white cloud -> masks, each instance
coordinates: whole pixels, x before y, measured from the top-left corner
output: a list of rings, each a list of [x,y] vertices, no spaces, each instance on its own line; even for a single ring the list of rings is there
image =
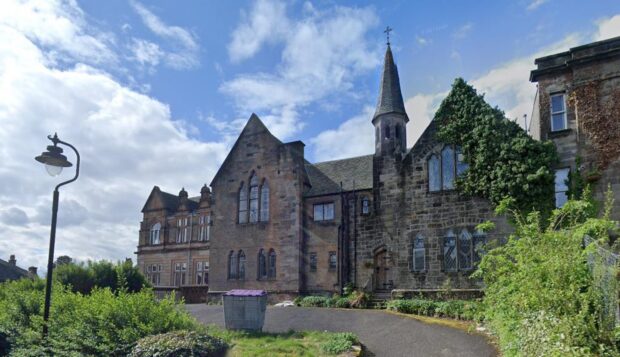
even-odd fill
[[[340,97],[352,90],[354,77],[375,68],[380,64],[380,55],[376,48],[370,48],[366,40],[367,31],[378,23],[378,18],[371,8],[334,7],[320,10],[306,5],[300,19],[291,19],[286,16],[285,5],[281,2],[264,0],[256,3],[251,14],[246,15],[233,33],[233,45],[228,49],[231,60],[236,61],[249,58],[258,52],[263,44],[269,41],[276,41],[283,44],[282,61],[273,73],[254,73],[242,74],[222,85],[219,90],[233,98],[239,112],[244,113],[255,111],[268,123],[274,125],[273,134],[285,138],[297,133],[303,126],[299,119],[299,113],[301,109],[330,95],[330,105],[337,105]],[[287,23],[287,30],[281,33],[277,30],[273,37],[267,36],[267,29],[277,28],[283,23]],[[282,17],[268,16],[266,8],[279,13]]]
[[[189,69],[197,67],[200,63],[199,58],[199,53],[200,47],[194,34],[187,30],[178,26],[167,25],[158,17],[152,12],[140,3],[132,0],[131,5],[141,18],[144,24],[155,34],[166,41],[171,46],[171,50],[167,51],[154,52],[153,43],[142,40],[134,41],[134,55],[138,52],[146,50],[150,50],[151,60],[155,54],[159,58],[163,58],[166,65],[175,69]]]
[[[156,66],[159,64],[160,60],[164,54],[163,52],[157,44],[141,39],[134,38],[132,47],[131,45],[131,50],[133,53],[133,59],[141,65]]]
[[[423,46],[427,45],[430,41],[426,38],[420,36],[416,36],[416,42],[421,46]]]
[[[473,23],[469,22],[468,22],[456,30],[452,35],[455,39],[462,39],[467,37],[473,28]]]
[[[70,50],[79,58],[90,52],[67,47],[70,40],[87,32],[82,24],[67,32],[59,32],[54,40],[42,44],[40,39],[46,36],[47,26],[24,28],[2,21],[0,25],[0,140],[3,144],[0,153],[0,208],[0,228],[7,239],[0,239],[0,257],[16,254],[21,266],[35,265],[44,270],[47,253],[52,189],[59,181],[71,177],[73,170],[68,168],[60,177],[50,178],[43,167],[33,159],[51,143],[45,137],[56,130],[61,138],[75,145],[81,153],[82,161],[80,177],[77,181],[61,188],[56,253],[69,255],[78,259],[119,259],[133,256],[141,217],[140,210],[152,186],[156,184],[175,194],[183,185],[193,194],[197,194],[200,187],[211,178],[227,153],[227,145],[223,142],[202,142],[191,138],[187,131],[194,130],[172,119],[167,105],[122,85],[104,71],[75,61],[61,69],[53,67],[47,59],[50,53]],[[57,8],[48,7],[45,11],[55,14],[54,23],[67,23],[73,20],[65,14],[78,7],[72,2],[56,2]],[[76,162],[71,149],[64,149],[70,160]],[[16,6],[15,14],[26,11]]]
[[[596,41],[598,41],[619,36],[620,36],[620,14],[608,18],[597,21],[598,29],[593,39]]]
[[[550,0],[533,0],[528,4],[529,5],[525,8],[529,11],[535,10],[536,9],[542,5],[548,2]]]

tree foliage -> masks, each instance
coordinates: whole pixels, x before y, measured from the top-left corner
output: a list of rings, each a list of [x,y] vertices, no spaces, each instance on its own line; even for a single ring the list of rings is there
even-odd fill
[[[119,262],[115,264],[108,261],[103,260],[94,262],[89,261],[87,264],[79,263],[71,263],[59,265],[54,271],[54,276],[61,284],[69,286],[75,292],[79,292],[83,294],[89,294],[95,287],[104,288],[109,288],[114,292],[123,289],[129,292],[136,292],[149,285],[145,278],[137,267],[133,266],[132,261]]]
[[[457,181],[457,186],[463,193],[487,198],[496,205],[507,196],[515,199],[517,207],[526,211],[537,210],[548,211],[552,208],[554,188],[554,175],[552,168],[557,156],[553,142],[542,142],[534,140],[516,123],[505,118],[504,112],[497,108],[491,107],[475,89],[461,78],[457,77],[448,96],[444,99],[435,115],[435,120],[439,121],[438,139],[445,143],[460,146],[470,168]]]

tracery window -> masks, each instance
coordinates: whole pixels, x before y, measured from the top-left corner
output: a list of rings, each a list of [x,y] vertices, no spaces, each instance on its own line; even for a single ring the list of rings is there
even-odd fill
[[[442,190],[450,190],[455,188],[455,178],[466,172],[469,167],[468,163],[465,160],[461,147],[457,146],[455,147],[448,145],[443,148],[441,155],[431,154],[427,160],[428,170],[429,192],[434,192]]]
[[[236,279],[237,277],[237,256],[234,251],[231,250],[229,253],[228,260],[228,279]]]
[[[257,175],[253,173],[250,179],[249,194],[249,222],[252,223],[258,222],[259,206],[259,193],[258,180]]]
[[[468,270],[473,268],[473,247],[472,236],[467,229],[463,229],[459,235],[458,248],[459,253],[458,260],[460,270]]]
[[[244,253],[241,249],[238,253],[238,273],[237,278],[242,280],[245,279],[245,268],[246,258]]]
[[[454,151],[451,146],[446,146],[442,151],[442,189],[446,190],[455,188],[454,187],[455,164],[454,157]]]
[[[464,154],[462,153],[462,149],[459,145],[456,148],[456,173],[457,177],[463,174],[469,167],[468,163],[466,162],[465,161]]]
[[[258,255],[258,266],[257,273],[258,271],[257,277],[259,280],[264,279],[267,277],[267,264],[266,260],[267,260],[263,249],[260,249]]]
[[[434,154],[429,157],[428,161],[429,181],[429,191],[433,192],[441,190],[441,173],[440,160],[437,155]]]
[[[463,228],[459,234],[458,240],[452,230],[449,230],[444,238],[444,261],[443,263],[444,271],[453,272],[458,270],[462,271],[466,271],[474,269],[475,265],[480,262],[481,257],[484,253],[484,245],[486,242],[486,237],[485,233],[481,231],[477,231],[472,235],[468,229]]]
[[[265,222],[269,221],[269,197],[270,193],[269,186],[266,180],[264,180],[262,186],[261,184],[260,197],[260,220],[261,222]]]
[[[413,258],[413,271],[420,272],[426,270],[425,252],[426,254],[424,237],[419,233],[414,240],[412,256]]]
[[[450,272],[451,271],[457,271],[457,248],[456,237],[452,230],[449,230],[444,238],[443,247],[444,267],[444,271]]]
[[[272,248],[269,252],[268,267],[268,278],[276,279],[276,254],[275,252]]]
[[[244,185],[243,181],[240,186],[238,196],[239,196],[238,211],[238,222],[241,223],[247,223],[248,219],[248,209],[247,192],[244,186]]]
[[[149,234],[149,244],[152,245],[160,244],[160,236],[161,224],[159,223],[155,223],[151,228]]]

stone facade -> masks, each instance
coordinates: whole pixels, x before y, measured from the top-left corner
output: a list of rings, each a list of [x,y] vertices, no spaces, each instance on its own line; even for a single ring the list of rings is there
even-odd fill
[[[531,72],[531,81],[538,83],[538,101],[537,111],[532,123],[534,136],[542,140],[549,139],[555,143],[559,156],[558,170],[567,169],[574,173],[578,170],[585,181],[591,184],[595,200],[604,201],[607,188],[611,187],[615,200],[612,212],[612,219],[620,220],[620,37],[572,48],[568,51],[536,59],[537,68]],[[565,109],[563,114],[559,103],[563,103]],[[552,111],[556,120],[552,125]]]

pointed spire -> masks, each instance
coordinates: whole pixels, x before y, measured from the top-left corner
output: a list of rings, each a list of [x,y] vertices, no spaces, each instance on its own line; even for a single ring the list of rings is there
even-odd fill
[[[380,91],[376,111],[373,117],[373,122],[378,117],[384,114],[391,113],[397,113],[405,115],[405,122],[409,121],[405,110],[404,103],[401,91],[398,72],[396,64],[394,62],[390,44],[388,43],[385,56],[383,72],[381,80]]]

